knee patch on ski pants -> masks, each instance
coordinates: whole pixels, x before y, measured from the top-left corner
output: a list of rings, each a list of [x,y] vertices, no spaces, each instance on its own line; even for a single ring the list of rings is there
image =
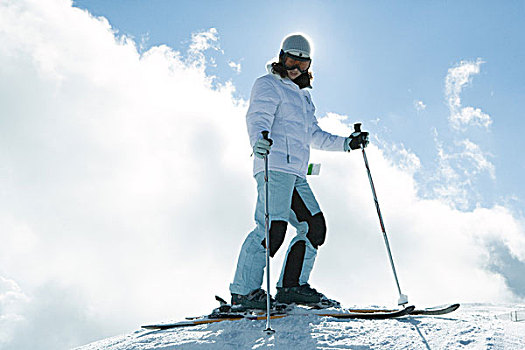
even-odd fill
[[[324,216],[322,212],[320,212],[308,219],[308,232],[306,236],[314,248],[316,249],[324,243],[326,235],[326,224]]]
[[[269,231],[270,239],[270,256],[273,257],[276,253],[284,241],[288,223],[285,221],[272,221],[270,225],[270,233]],[[264,238],[262,242],[261,241],[262,246],[266,248],[266,243]]]

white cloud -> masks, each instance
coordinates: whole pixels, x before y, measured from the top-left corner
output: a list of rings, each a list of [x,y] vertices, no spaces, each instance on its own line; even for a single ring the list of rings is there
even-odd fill
[[[209,30],[195,33],[192,34],[192,43],[190,44],[189,51],[192,55],[200,54],[209,49],[220,50],[218,32],[216,28],[210,28]]]
[[[0,220],[3,224],[0,233],[0,275],[8,275],[22,287],[26,295],[35,296],[21,314],[26,320],[22,329],[34,329],[33,339],[48,338],[51,332],[37,328],[39,302],[80,289],[84,297],[73,298],[60,309],[50,311],[49,317],[68,314],[66,308],[92,310],[86,316],[69,320],[57,316],[57,322],[69,322],[80,330],[94,323],[107,330],[105,336],[138,326],[149,317],[144,312],[169,317],[206,312],[215,304],[212,297],[199,308],[181,305],[181,300],[190,300],[200,293],[209,297],[209,285],[226,290],[236,252],[226,252],[216,247],[236,245],[251,225],[252,186],[249,142],[245,133],[245,102],[232,97],[233,87],[230,83],[211,89],[211,78],[205,74],[204,49],[213,48],[216,30],[196,34],[187,55],[159,45],[139,56],[133,40],[115,36],[107,21],[72,7],[68,1],[19,1],[0,4],[0,92],[2,106],[0,138],[0,194]],[[53,334],[57,343],[48,348],[64,348],[71,344],[59,342],[69,337],[65,324],[56,323]],[[92,333],[77,332],[76,344],[94,340]],[[10,334],[22,334],[17,324],[11,323]],[[58,292],[50,281],[57,280],[63,285]]]
[[[229,61],[228,64],[236,73],[241,73],[241,65],[240,63],[236,63],[232,61]]]
[[[445,98],[450,109],[449,123],[454,133],[446,133],[441,135],[435,130],[434,138],[437,146],[437,170],[429,178],[429,186],[433,194],[445,201],[450,205],[465,210],[477,205],[480,195],[476,187],[480,178],[485,174],[493,181],[496,179],[495,168],[490,160],[492,156],[489,152],[484,151],[482,147],[465,136],[468,126],[483,126],[487,131],[492,122],[490,116],[482,112],[480,108],[466,107],[462,106],[460,95],[465,86],[472,81],[472,76],[480,73],[480,67],[483,61],[479,58],[476,62],[462,61],[457,65],[449,69],[445,81]]]
[[[423,103],[425,102],[418,100],[413,101],[414,107],[418,112],[423,111],[426,109],[427,105]]]
[[[232,83],[213,87],[206,72],[206,50],[218,47],[218,32],[211,30],[196,34],[188,52],[177,52],[166,46],[154,47],[140,55],[132,39],[117,37],[107,21],[72,7],[70,1],[22,1],[0,3],[0,100],[2,107],[0,137],[0,242],[0,274],[12,281],[7,289],[28,297],[17,300],[17,309],[0,315],[17,314],[22,321],[8,324],[2,331],[11,337],[0,346],[6,349],[38,347],[51,349],[64,348],[134,329],[143,323],[206,313],[214,306],[213,293],[227,295],[241,241],[252,228],[255,188],[251,173],[251,152],[245,128],[246,101],[234,99]],[[402,284],[414,303],[428,304],[449,301],[488,301],[524,295],[507,287],[509,272],[508,258],[488,264],[491,242],[502,243],[502,256],[525,260],[524,228],[504,207],[478,208],[463,213],[437,200],[419,198],[413,174],[419,166],[417,157],[400,145],[398,152],[407,162],[393,162],[382,149],[373,144],[366,149]],[[322,175],[310,181],[328,220],[328,241],[320,250],[311,284],[344,303],[391,304],[397,299],[381,236],[361,153],[312,152],[312,161],[323,163]],[[347,136],[352,130],[347,117],[331,114],[320,120],[322,127]],[[482,169],[489,169],[469,143],[463,146]],[[285,249],[272,262],[274,279],[278,276]]]
[[[21,313],[22,309],[27,302],[29,302],[29,298],[23,293],[19,285],[13,280],[0,276],[0,345],[11,342],[13,338],[13,325],[17,325],[25,320]]]
[[[460,95],[462,91],[472,80],[472,76],[480,73],[480,67],[483,62],[479,57],[476,61],[462,61],[456,66],[449,69],[445,81],[445,92],[446,98],[450,112],[449,120],[451,125],[454,129],[459,130],[467,126],[481,126],[487,128],[491,125],[492,121],[489,115],[481,111],[481,109],[467,106],[466,108],[462,106]]]
[[[467,139],[454,142],[445,146],[442,142],[438,141],[436,132],[436,142],[438,153],[438,171],[434,173],[431,179],[434,194],[438,197],[446,201],[449,205],[466,210],[471,206],[473,201],[476,202],[478,194],[476,190],[476,182],[480,176],[486,173],[492,181],[496,179],[495,170],[495,166],[487,159],[490,155],[482,150],[480,146]]]
[[[525,229],[522,221],[513,217],[509,210],[497,205],[489,208],[458,209],[445,199],[450,198],[456,204],[461,204],[461,199],[469,194],[470,188],[462,182],[464,178],[449,166],[448,180],[443,180],[443,186],[436,189],[435,196],[425,199],[419,195],[419,184],[415,181],[414,174],[423,168],[418,157],[400,145],[381,145],[378,149],[374,141],[366,150],[379,201],[400,275],[401,284],[415,303],[446,302],[459,297],[455,293],[460,289],[467,294],[459,298],[486,300],[511,298],[512,293],[506,288],[506,276],[517,270],[506,265],[505,271],[488,268],[493,245],[498,242],[504,246],[503,250],[516,259],[519,268],[525,268]],[[323,163],[323,178],[310,180],[325,200],[322,204],[329,221],[331,236],[325,251],[339,266],[349,266],[350,272],[339,276],[340,281],[331,291],[336,294],[341,293],[337,286],[350,285],[358,291],[347,292],[356,303],[367,297],[380,300],[387,290],[395,293],[391,272],[387,267],[387,260],[361,152],[351,152],[347,160],[338,154],[315,151],[312,156],[314,162]],[[331,114],[319,120],[324,129],[340,134],[346,134],[350,128],[347,124],[350,120],[345,116]],[[460,145],[466,149],[462,156],[475,163],[478,169],[468,171],[486,171],[490,166],[477,152],[475,145],[466,141]],[[323,266],[321,285],[330,285],[330,265],[320,260],[318,264]],[[442,154],[443,170],[453,160]],[[371,286],[363,285],[373,274],[380,282],[375,279]],[[512,290],[523,299],[525,290]],[[339,251],[345,246],[348,254],[341,256]],[[519,278],[514,280],[517,284],[525,282]],[[443,285],[453,286],[452,291]],[[478,285],[476,279],[482,283]]]
[[[464,147],[464,151],[459,155],[466,160],[467,158],[474,167],[474,172],[477,173],[487,171],[491,178],[495,180],[495,168],[493,164],[488,160],[486,154],[481,150],[480,146],[474,143],[467,139],[464,139],[460,144]]]
[[[511,294],[505,286],[504,274],[498,274],[486,269],[491,242],[513,240],[513,244],[504,243],[506,249],[512,249],[512,256],[523,256],[525,240],[523,226],[503,207],[479,208],[469,211],[458,210],[441,200],[420,198],[418,194],[418,186],[410,172],[400,162],[393,163],[372,143],[366,150],[392,248],[403,288],[416,303],[427,303],[444,302],[459,298],[475,299],[510,298]],[[323,178],[311,180],[313,188],[318,192],[328,219],[331,236],[323,253],[332,257],[330,263],[319,259],[317,279],[321,279],[320,285],[327,285],[335,295],[341,295],[341,286],[353,286],[343,296],[357,303],[372,299],[381,300],[387,292],[394,294],[395,289],[384,248],[362,157],[359,152],[354,152],[346,159],[339,154],[313,153],[314,162],[322,162],[324,169]],[[350,269],[348,273],[338,274],[338,282],[334,284],[329,269],[335,265]],[[320,122],[325,129],[334,124],[334,119],[326,121],[322,118]],[[344,249],[349,253],[341,256],[340,249]],[[460,297],[457,293],[459,289],[466,294]],[[347,129],[331,129],[342,133]],[[371,282],[370,275],[376,276]],[[453,286],[452,290],[444,286]],[[478,285],[476,281],[484,281]]]
[[[489,115],[484,113],[478,108],[468,107],[464,107],[458,111],[454,111],[451,115],[451,121],[454,128],[460,128],[461,125],[479,125],[483,126],[487,128],[491,125],[492,121]]]

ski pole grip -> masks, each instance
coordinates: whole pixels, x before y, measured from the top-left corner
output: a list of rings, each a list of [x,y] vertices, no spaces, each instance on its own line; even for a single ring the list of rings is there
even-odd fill
[[[355,123],[354,126],[354,132],[361,132],[361,125],[363,124],[359,123]]]
[[[273,145],[273,140],[271,139],[269,139],[268,134],[269,136],[269,131],[262,131],[261,133],[263,137],[263,139],[264,139],[270,142],[270,146]]]

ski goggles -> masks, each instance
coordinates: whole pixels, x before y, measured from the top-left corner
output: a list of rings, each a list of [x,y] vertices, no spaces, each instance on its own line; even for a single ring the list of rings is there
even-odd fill
[[[283,52],[281,53],[282,57],[282,63],[286,70],[292,70],[297,68],[301,73],[303,73],[307,72],[311,64],[311,58],[303,58],[296,56]]]

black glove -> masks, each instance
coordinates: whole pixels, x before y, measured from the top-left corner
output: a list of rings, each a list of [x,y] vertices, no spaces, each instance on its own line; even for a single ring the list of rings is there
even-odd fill
[[[361,148],[361,144],[362,145],[364,149],[369,143],[369,134],[368,132],[364,132],[360,130],[360,125],[362,124],[356,124],[354,125],[355,131],[346,139],[344,147],[345,151],[355,150]]]
[[[369,143],[369,133],[367,132],[355,132],[350,135],[351,140],[349,145],[352,150],[358,149],[362,147],[360,146],[363,145],[363,147],[367,147]]]

